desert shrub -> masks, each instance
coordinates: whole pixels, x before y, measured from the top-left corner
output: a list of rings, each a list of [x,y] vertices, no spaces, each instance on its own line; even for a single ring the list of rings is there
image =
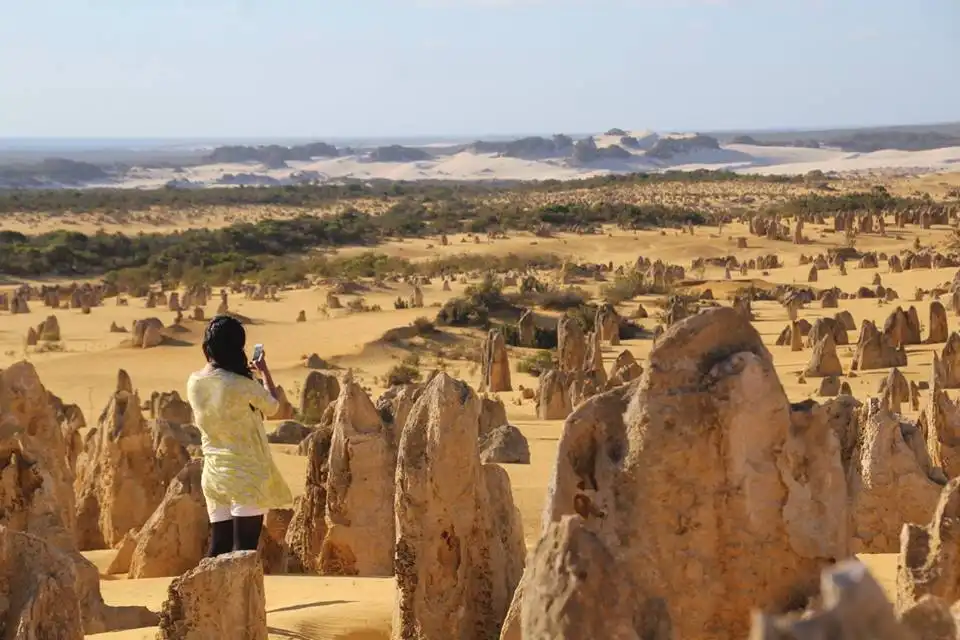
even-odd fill
[[[670,284],[655,286],[652,280],[646,280],[639,272],[631,272],[616,276],[614,282],[603,286],[600,290],[605,302],[614,305],[630,300],[637,296],[655,294],[659,295],[671,293],[672,288]]]
[[[401,363],[391,367],[385,375],[388,386],[417,383],[421,380],[422,375],[418,367],[407,363]]]
[[[429,335],[435,332],[436,330],[434,323],[425,317],[421,316],[414,320],[413,324],[416,329],[418,334],[422,336]]]
[[[589,299],[589,294],[581,288],[575,287],[561,288],[563,289],[555,288],[548,289],[542,292],[531,294],[523,297],[524,302],[531,303],[536,306],[546,309],[557,311],[564,311],[578,307],[585,304]]]
[[[517,363],[516,370],[521,373],[527,373],[535,377],[539,377],[544,373],[556,367],[553,352],[546,350],[539,350],[533,354],[521,358]]]
[[[540,349],[555,349],[558,344],[558,334],[556,328],[546,329],[536,326],[534,329],[534,347]],[[510,346],[520,346],[519,334],[519,330],[516,324],[512,323],[503,324],[499,327],[503,334],[506,344]]]
[[[440,325],[453,326],[469,326],[486,328],[489,324],[489,309],[468,298],[456,298],[446,301],[436,315],[436,323]]]

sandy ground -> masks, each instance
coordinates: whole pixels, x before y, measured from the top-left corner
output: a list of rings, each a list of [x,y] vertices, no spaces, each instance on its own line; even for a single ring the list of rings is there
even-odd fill
[[[49,313],[35,301],[30,315],[0,315],[0,368],[26,357],[35,364],[47,389],[82,408],[89,421],[95,419],[110,394],[119,368],[126,368],[143,397],[155,390],[183,390],[188,373],[204,365],[199,345],[203,324],[186,321],[177,346],[167,345],[144,351],[124,346],[125,335],[108,332],[111,321],[127,328],[133,320],[154,315],[171,324],[173,312],[144,309],[144,300],[131,300],[129,306],[116,306],[110,301],[87,316],[74,309],[56,311],[62,331],[61,350],[43,352],[23,346],[25,333]],[[326,297],[323,289],[284,291],[277,302],[248,301],[234,294],[230,308],[254,320],[248,331],[248,343],[263,342],[276,378],[294,402],[307,372],[300,360],[310,352],[352,369],[376,395],[383,388],[378,379],[402,354],[375,343],[390,328],[407,325],[419,316],[433,317],[437,309],[393,310],[393,299],[411,294],[406,284],[365,294],[366,302],[383,306],[383,311],[350,315],[336,310],[329,318],[317,310]],[[736,250],[733,238],[747,235],[742,225],[728,225],[720,236],[715,228],[698,228],[694,236],[648,231],[636,233],[610,229],[606,235],[561,235],[551,240],[520,234],[485,244],[462,243],[454,236],[450,247],[428,247],[429,239],[390,244],[379,250],[417,260],[466,252],[497,254],[555,253],[575,260],[632,265],[639,255],[689,265],[691,258],[737,255],[741,260],[774,252],[789,266],[752,276],[773,283],[805,283],[809,266],[798,266],[799,254],[816,254],[843,243],[842,237],[807,224],[808,245],[797,245],[750,237],[748,249]],[[394,588],[391,579],[345,579],[318,577],[267,577],[267,606],[273,638],[368,640],[388,638]],[[528,546],[536,542],[547,483],[553,466],[562,423],[536,421],[532,400],[516,404],[520,391],[502,394],[510,420],[530,439],[531,465],[505,465],[521,512]],[[819,287],[839,286],[847,292],[868,284],[879,273],[885,286],[896,289],[905,307],[915,303],[925,328],[928,323],[929,300],[913,302],[914,289],[950,282],[955,270],[922,270],[891,274],[884,263],[879,269],[861,270],[851,266],[846,277],[831,269],[820,273]],[[773,344],[788,318],[778,303],[755,302],[756,326],[773,353],[780,377],[792,402],[815,397],[819,380],[800,381],[798,376],[811,351],[796,353]],[[124,580],[104,576],[104,596],[110,604],[143,604],[159,608],[169,580]],[[917,233],[925,246],[947,240],[948,228],[896,230],[889,220],[890,237],[860,236],[857,246],[863,250],[895,251],[911,246]],[[289,447],[275,447],[275,458],[295,493],[303,491],[305,459],[292,454]],[[928,378],[933,351],[943,345],[910,347],[906,375],[917,382]],[[867,318],[881,323],[896,305],[880,305],[876,300],[840,301],[858,322]],[[476,386],[479,381],[479,363],[474,359],[458,360],[446,354],[447,369]],[[876,370],[848,379],[857,397],[874,394],[885,372]],[[648,340],[626,340],[621,347],[604,349],[607,368],[624,347],[642,361],[652,345]],[[892,585],[896,562],[886,555],[867,558],[885,586]],[[424,288],[428,308],[462,291],[463,285],[455,284],[452,292],[443,292],[439,278]],[[710,268],[704,275],[719,300],[736,285],[723,280],[722,270]],[[152,637],[152,630],[137,630],[97,636],[129,640]],[[90,552],[89,556],[102,568],[108,566],[112,551]],[[813,304],[800,315],[812,320],[828,313]],[[845,370],[852,360],[852,347],[838,348]],[[532,378],[514,372],[514,385],[536,386]],[[427,372],[436,362],[424,352],[421,368]],[[448,341],[468,345],[464,336],[453,331]],[[629,317],[637,301],[624,304],[620,312]],[[950,316],[950,330],[960,330],[960,319]],[[306,311],[307,322],[294,322],[299,310]],[[595,293],[601,285],[592,282],[581,285]],[[652,298],[638,299],[651,310]],[[464,346],[463,354],[478,353]]]

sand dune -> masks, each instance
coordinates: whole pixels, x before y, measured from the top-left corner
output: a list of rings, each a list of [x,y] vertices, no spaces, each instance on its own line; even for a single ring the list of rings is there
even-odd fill
[[[251,184],[284,183],[351,179],[488,181],[493,180],[565,180],[613,173],[656,172],[671,169],[688,171],[700,169],[726,170],[747,174],[773,174],[796,175],[815,170],[848,174],[859,173],[931,173],[955,170],[960,166],[960,146],[923,151],[882,150],[871,153],[853,153],[833,148],[807,148],[728,144],[716,149],[704,148],[666,158],[645,156],[645,151],[658,139],[683,138],[690,134],[657,134],[647,131],[626,132],[637,140],[637,147],[628,149],[631,155],[626,159],[600,160],[582,166],[566,158],[524,159],[468,151],[452,152],[442,148],[432,149],[434,158],[412,162],[371,162],[362,154],[289,163],[287,168],[268,168],[256,163],[213,164],[185,167],[181,170],[150,168],[133,168],[119,181],[86,185],[91,187],[158,188],[174,180],[182,187],[216,186],[228,175],[246,175]],[[594,137],[598,148],[621,144],[619,136],[600,135]]]

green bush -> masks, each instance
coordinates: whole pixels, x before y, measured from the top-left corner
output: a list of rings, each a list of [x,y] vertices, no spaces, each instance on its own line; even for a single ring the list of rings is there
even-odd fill
[[[417,383],[421,380],[422,376],[419,368],[413,365],[405,363],[401,363],[390,368],[386,375],[386,379],[389,386]]]
[[[538,350],[536,353],[526,356],[518,361],[516,366],[516,370],[521,373],[526,373],[538,377],[550,370],[556,368],[556,364],[552,352],[545,350]]]

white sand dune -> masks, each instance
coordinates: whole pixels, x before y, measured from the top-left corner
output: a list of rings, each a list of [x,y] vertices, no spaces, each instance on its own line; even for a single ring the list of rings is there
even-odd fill
[[[176,180],[180,186],[204,187],[217,185],[228,174],[246,174],[253,181],[287,183],[349,179],[490,181],[495,180],[566,180],[618,173],[708,169],[733,171],[738,173],[799,175],[816,170],[839,173],[888,173],[919,174],[955,171],[960,167],[960,146],[915,152],[892,150],[883,150],[871,153],[852,153],[838,149],[765,146],[740,144],[723,145],[718,149],[703,148],[666,159],[646,156],[644,152],[660,139],[683,138],[687,134],[659,134],[648,131],[630,131],[629,135],[638,140],[638,149],[629,149],[631,158],[614,160],[604,159],[585,165],[579,165],[565,158],[531,160],[465,151],[448,153],[442,148],[435,149],[434,158],[412,162],[372,162],[359,155],[315,159],[307,162],[290,162],[288,167],[269,169],[257,163],[224,163],[186,167],[179,171],[167,168],[134,168],[120,181],[87,185],[93,187],[158,188]],[[599,149],[621,144],[621,136],[603,134],[594,138]]]

